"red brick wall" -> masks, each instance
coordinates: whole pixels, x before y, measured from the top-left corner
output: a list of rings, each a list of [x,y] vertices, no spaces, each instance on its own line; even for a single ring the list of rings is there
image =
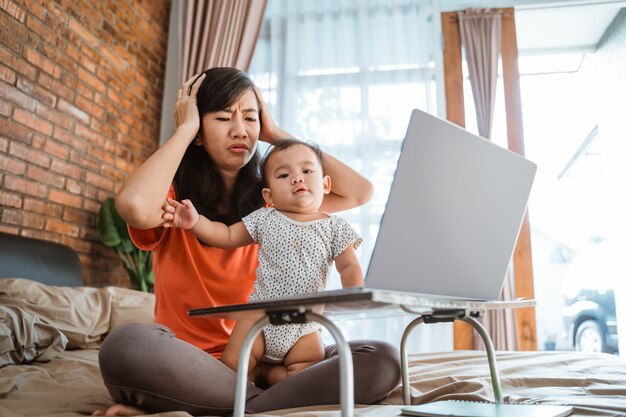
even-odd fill
[[[128,277],[114,252],[100,243],[97,235],[96,220],[101,203],[119,189],[125,177],[156,149],[158,144],[170,1],[111,0],[0,0],[0,231],[64,243],[72,247],[78,252],[85,270],[85,280],[88,285],[129,285]]]

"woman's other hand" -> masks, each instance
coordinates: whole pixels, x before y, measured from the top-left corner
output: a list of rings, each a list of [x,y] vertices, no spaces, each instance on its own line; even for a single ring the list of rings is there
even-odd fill
[[[163,227],[167,228],[172,227],[187,229],[192,229],[199,221],[199,214],[193,205],[190,200],[186,199],[179,202],[168,197],[163,205],[163,212],[162,219],[164,220]]]
[[[259,88],[255,84],[254,89],[255,95],[259,104],[259,116],[261,124],[261,129],[259,137],[259,140],[266,142],[270,144],[274,144],[283,139],[296,138],[282,129],[275,123],[263,98]]]
[[[178,90],[174,116],[175,116],[176,126],[178,128],[184,126],[197,133],[200,127],[200,118],[197,103],[197,93],[200,86],[206,75],[204,73],[199,76],[195,75],[184,83],[182,87]]]

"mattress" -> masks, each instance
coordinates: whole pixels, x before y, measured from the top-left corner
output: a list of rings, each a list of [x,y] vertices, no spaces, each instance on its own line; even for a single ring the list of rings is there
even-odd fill
[[[0,307],[4,314],[0,325],[0,417],[71,417],[89,415],[96,409],[104,409],[113,403],[102,381],[97,360],[98,348],[110,330],[128,321],[150,321],[154,301],[152,295],[121,288],[74,288],[48,287],[26,280],[1,280],[0,285]],[[560,352],[496,352],[504,401],[516,403],[566,404],[574,406],[574,416],[626,416],[626,361],[616,356],[602,353]],[[412,405],[442,400],[493,401],[488,363],[484,351],[455,351],[449,352],[410,354],[409,363]],[[399,385],[388,398],[374,405],[356,405],[355,416],[370,417],[399,416],[402,405],[402,390]],[[254,416],[323,417],[337,417],[341,416],[339,404],[284,410],[278,410]],[[190,416],[183,411],[150,415],[174,417]]]

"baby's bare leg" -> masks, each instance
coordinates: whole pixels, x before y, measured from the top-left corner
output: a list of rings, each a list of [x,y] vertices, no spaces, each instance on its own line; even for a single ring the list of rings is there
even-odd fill
[[[322,340],[320,331],[316,331],[300,338],[292,347],[286,355],[283,366],[275,366],[267,369],[265,379],[269,385],[273,385],[279,382],[283,379],[311,366],[325,359],[325,349]]]
[[[244,340],[249,330],[255,322],[251,320],[239,320],[236,324],[232,332],[227,345],[221,357],[221,361],[233,370],[237,370],[241,348]],[[264,341],[262,334],[257,337],[253,343],[249,360],[249,364],[248,373],[249,379],[254,380],[256,366],[262,358],[265,350]]]

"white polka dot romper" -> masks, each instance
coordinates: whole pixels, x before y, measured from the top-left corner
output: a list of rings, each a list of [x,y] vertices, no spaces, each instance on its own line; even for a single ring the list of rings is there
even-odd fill
[[[325,290],[330,269],[334,261],[349,245],[353,245],[356,250],[363,240],[346,220],[335,216],[307,222],[300,222],[291,219],[273,208],[260,208],[242,219],[245,226],[254,241],[259,244],[259,265],[256,271],[256,279],[250,301],[263,300],[321,291]],[[265,361],[272,363],[282,363],[287,353],[300,337],[318,330],[320,326],[312,322],[307,324],[269,325],[264,329],[265,345]]]

